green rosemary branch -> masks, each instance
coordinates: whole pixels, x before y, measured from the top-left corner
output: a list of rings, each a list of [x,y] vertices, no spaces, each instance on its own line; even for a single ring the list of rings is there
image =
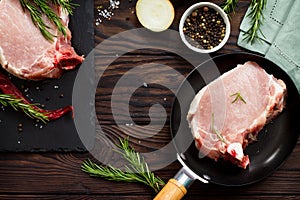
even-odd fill
[[[59,32],[61,32],[65,37],[66,35],[66,28],[62,23],[62,22],[60,18],[53,10],[48,3],[47,0],[33,0],[36,5],[45,16],[57,27]]]
[[[45,23],[42,17],[42,15],[41,11],[36,8],[33,4],[26,0],[20,0],[20,2],[24,10],[28,10],[30,14],[31,18],[33,22],[39,29],[44,37],[48,40],[53,41],[53,39],[54,35],[48,31],[49,28]]]
[[[61,6],[61,7],[71,15],[73,15],[73,9],[78,6],[80,5],[78,4],[72,3],[72,1],[70,0],[51,0],[53,4]]]
[[[38,111],[35,109],[34,108],[35,104],[28,104],[24,103],[22,99],[15,98],[14,96],[7,94],[0,94],[0,104],[2,104],[4,106],[8,106],[10,105],[14,110],[19,111],[17,110],[22,110],[25,114],[31,118],[36,119],[38,119],[45,123],[48,121],[49,121],[47,114],[48,113],[43,113]]]
[[[246,37],[247,42],[251,43],[252,44],[257,38],[258,40],[258,32],[260,32],[261,33],[263,37],[265,37],[262,32],[260,28],[261,24],[262,26],[262,21],[264,17],[262,12],[264,9],[266,5],[266,1],[268,0],[252,0],[250,4],[250,13],[246,16],[251,18],[250,23],[251,21],[251,26],[248,31],[246,31],[247,36]]]
[[[81,167],[82,171],[86,172],[91,176],[104,178],[108,180],[116,181],[131,182],[139,182],[147,185],[151,187],[155,192],[159,192],[165,184],[163,180],[158,177],[154,175],[154,173],[150,171],[146,162],[133,148],[129,146],[129,139],[120,140],[120,144],[118,147],[119,149],[114,150],[121,155],[129,164],[125,166],[125,171],[122,170],[109,165],[107,166],[100,166],[88,159],[84,161]]]
[[[53,41],[53,37],[57,36],[50,32],[51,28],[45,23],[43,16],[46,16],[49,20],[52,23],[57,27],[59,32],[66,36],[66,28],[64,24],[62,22],[59,16],[54,12],[49,3],[49,1],[45,0],[20,0],[21,5],[24,11],[27,10],[29,11],[31,18],[33,22],[39,29],[44,37],[48,40]],[[60,6],[70,14],[72,14],[72,12],[73,8],[78,5],[73,3],[69,0],[51,0],[51,2],[55,5],[56,5]]]
[[[235,12],[236,7],[238,0],[226,0],[222,3],[224,4],[221,4],[221,8],[225,11],[225,13],[229,14],[230,13]]]
[[[246,32],[246,38],[247,42],[252,44],[256,39],[260,39],[257,37],[259,31],[263,37],[265,37],[260,28],[263,19],[263,15],[262,11],[265,9],[266,1],[268,0],[251,0],[250,7],[250,13],[246,16],[251,18],[250,23],[251,23],[251,27]],[[228,14],[233,12],[235,11],[238,0],[224,0],[223,4],[221,4],[222,9]]]
[[[230,103],[234,103],[237,102],[239,100],[240,100],[244,103],[246,104],[246,103],[245,99],[241,96],[240,92],[236,92],[238,93],[235,93],[229,96],[231,97],[235,97],[233,101]]]
[[[226,141],[222,134],[215,128],[214,123],[214,113],[212,113],[211,127],[210,127],[212,132],[216,134],[218,138],[221,142],[226,143]]]

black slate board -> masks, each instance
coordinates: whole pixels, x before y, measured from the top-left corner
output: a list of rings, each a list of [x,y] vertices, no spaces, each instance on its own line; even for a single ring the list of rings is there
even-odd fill
[[[21,112],[15,112],[12,108],[0,106],[0,151],[20,151],[29,152],[52,151],[85,151],[86,149],[83,145],[77,133],[71,113],[55,121],[45,124],[29,118]],[[77,69],[66,72],[60,79],[37,81],[39,82],[21,80],[12,76],[12,82],[22,91],[25,96],[33,102],[45,105],[45,109],[57,109],[72,104],[72,93],[74,81],[79,67],[78,65]],[[74,0],[73,2],[81,5],[75,9],[73,14],[70,18],[69,28],[72,32],[72,44],[79,55],[87,55],[94,47],[94,0]],[[18,131],[18,124],[22,124],[22,132]],[[2,68],[1,72],[6,73]]]

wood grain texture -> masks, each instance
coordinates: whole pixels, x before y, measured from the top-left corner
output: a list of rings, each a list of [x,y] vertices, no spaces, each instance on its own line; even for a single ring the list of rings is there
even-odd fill
[[[171,52],[154,49],[139,49],[119,57],[111,52],[101,49],[95,53],[96,64],[101,72],[101,78],[99,82],[95,100],[96,104],[97,117],[100,125],[96,131],[102,133],[96,143],[96,148],[107,161],[116,155],[107,148],[111,143],[117,142],[117,138],[130,136],[131,145],[139,152],[150,152],[162,148],[171,141],[169,122],[169,117],[173,99],[179,85],[193,68],[186,60]],[[156,195],[150,188],[140,184],[132,183],[119,183],[107,181],[103,179],[90,177],[79,169],[85,159],[93,157],[90,153],[49,153],[0,153],[0,199],[129,199],[133,200],[142,199],[151,199]],[[194,182],[184,199],[214,199],[218,200],[225,199],[259,199],[263,200],[276,199],[287,199],[291,200],[300,199],[300,138],[296,147],[292,153],[277,171],[262,181],[258,183],[243,187],[225,187],[212,184],[204,184],[198,181]],[[114,16],[109,20],[103,21],[99,26],[95,26],[95,46],[116,34],[132,29],[141,27],[135,15],[135,0],[125,0],[121,2],[120,8],[114,11]],[[249,0],[240,0],[236,12],[231,15],[232,32],[228,42],[219,52],[210,55],[213,56],[232,52],[245,51],[236,45],[241,20],[249,4]],[[182,166],[176,161],[167,166],[154,172],[165,181],[174,176]],[[190,0],[183,3],[179,1],[175,2],[176,16],[170,29],[176,30],[182,13],[190,5],[198,1]],[[108,6],[108,0],[95,0],[95,18],[97,18],[97,6]],[[116,47],[123,49],[128,44],[115,42]],[[213,0],[211,1],[219,4],[223,1]],[[136,35],[128,40],[134,42]],[[118,57],[111,62],[111,56]],[[158,103],[161,107],[152,107]],[[156,160],[149,158],[149,162]]]

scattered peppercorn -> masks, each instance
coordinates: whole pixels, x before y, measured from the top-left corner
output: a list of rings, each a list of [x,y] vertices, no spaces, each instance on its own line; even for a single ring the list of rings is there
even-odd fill
[[[23,125],[24,124],[20,123],[18,125],[18,131],[21,132],[23,131]]]
[[[226,29],[226,25],[221,15],[215,10],[206,6],[194,10],[190,15],[189,15],[185,21],[183,28],[183,32],[186,38],[191,45],[198,48],[205,49],[211,49],[217,46],[221,43],[225,36]]]

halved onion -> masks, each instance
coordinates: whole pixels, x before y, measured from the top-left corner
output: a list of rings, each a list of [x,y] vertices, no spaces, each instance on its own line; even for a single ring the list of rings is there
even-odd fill
[[[172,23],[175,15],[174,12],[174,8],[172,4],[169,0],[138,0],[136,6],[136,14],[141,24],[146,28],[151,30],[155,32],[158,32],[163,31],[169,28],[169,27]]]

